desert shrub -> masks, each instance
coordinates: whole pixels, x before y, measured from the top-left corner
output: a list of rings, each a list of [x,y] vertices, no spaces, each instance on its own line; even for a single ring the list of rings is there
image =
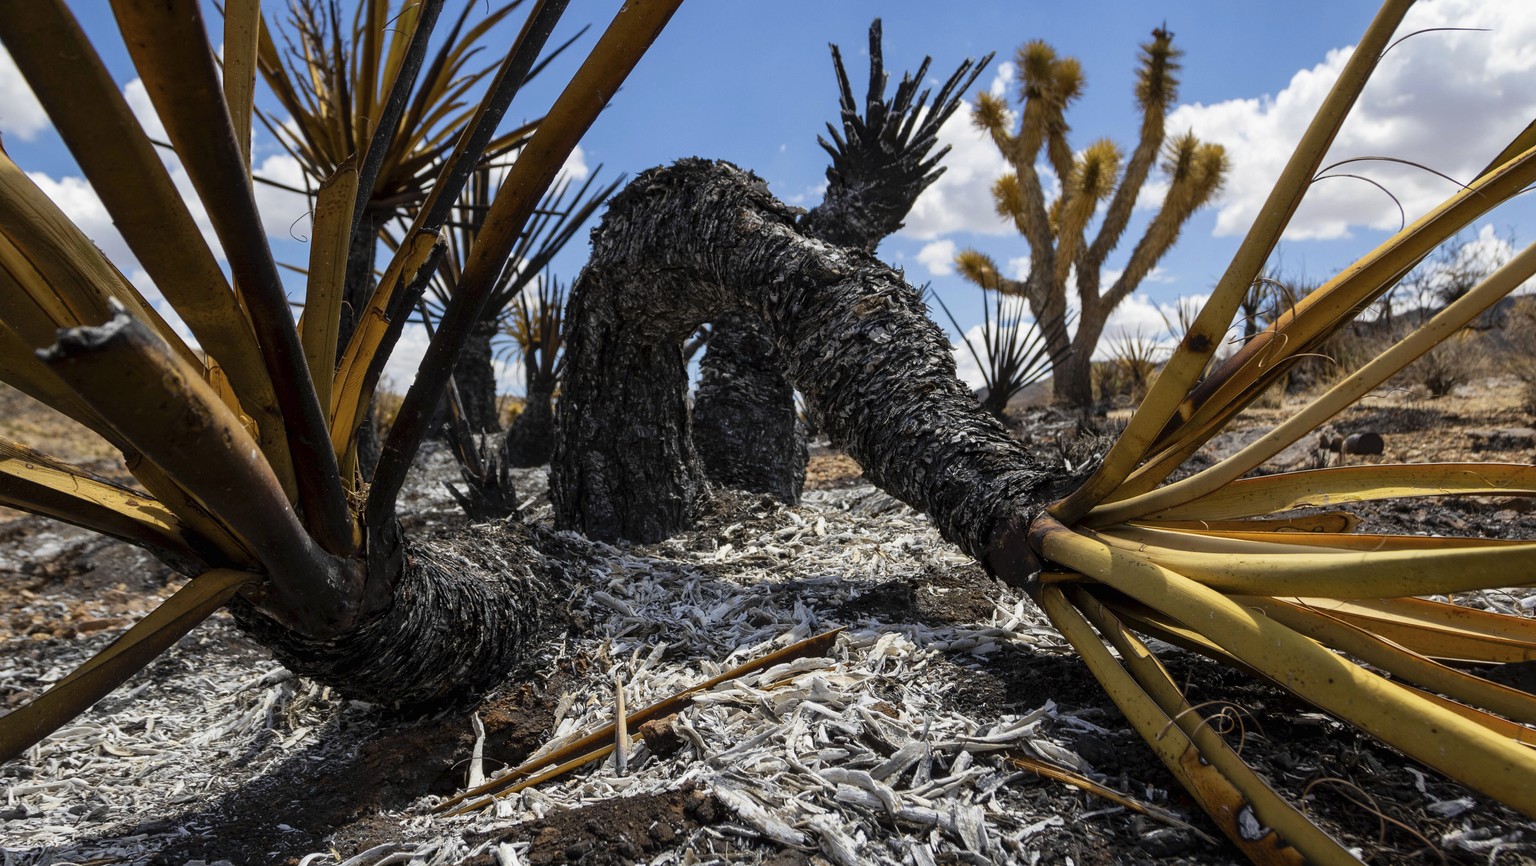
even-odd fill
[[[1504,327],[1497,334],[1496,338],[1489,341],[1493,349],[1492,363],[1501,371],[1518,379],[1523,386],[1523,398],[1529,413],[1536,407],[1536,297],[1526,296],[1517,299],[1508,313]]]
[[[1100,405],[1129,405],[1143,397],[1164,353],[1163,348],[1155,337],[1139,330],[1131,334],[1125,334],[1109,342],[1107,346],[1109,358],[1093,364],[1092,378],[1096,402]]]
[[[1487,355],[1488,343],[1483,335],[1473,330],[1463,330],[1453,337],[1438,345],[1405,370],[1399,378],[1434,399],[1449,395],[1458,386],[1486,375],[1490,368]]]

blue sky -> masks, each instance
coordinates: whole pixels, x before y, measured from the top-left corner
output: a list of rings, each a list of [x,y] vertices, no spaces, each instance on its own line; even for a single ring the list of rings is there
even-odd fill
[[[1205,293],[1218,276],[1313,108],[1375,10],[1364,2],[1081,2],[1077,3],[967,2],[959,15],[931,3],[781,0],[774,4],[689,0],[589,134],[572,169],[630,174],[686,155],[728,159],[761,174],[780,198],[809,207],[819,201],[827,157],[815,141],[837,109],[827,42],[841,44],[857,92],[866,78],[866,31],[873,16],[884,19],[884,59],[893,79],[931,54],[934,86],[964,58],[998,53],[976,86],[1015,91],[1004,65],[1023,41],[1040,37],[1083,62],[1088,90],[1069,116],[1074,147],[1108,136],[1129,149],[1138,122],[1131,96],[1137,45],[1164,23],[1185,53],[1179,103],[1168,126],[1226,144],[1234,166],[1225,194],[1188,224],[1180,243],[1112,324],[1110,333],[1159,327],[1154,307]],[[1492,31],[1421,34],[1392,50],[1335,147],[1335,156],[1384,155],[1416,160],[1454,177],[1468,177],[1536,114],[1536,21],[1525,0],[1421,0],[1406,27],[1489,27]],[[991,144],[970,128],[964,107],[941,136],[952,147],[946,176],[921,199],[906,227],[878,251],[917,284],[930,283],[968,325],[980,319],[980,295],[946,266],[954,251],[970,245],[1021,268],[1028,246],[992,214],[988,187],[1003,167]],[[1284,270],[1321,278],[1347,264],[1398,226],[1398,209],[1383,193],[1360,181],[1333,180],[1318,184],[1281,249]],[[0,59],[0,130],[8,150],[115,259],[126,253],[88,189],[5,57]],[[1451,184],[1415,170],[1378,164],[1357,169],[1393,190],[1412,217],[1453,191]],[[305,259],[303,202],[268,192],[263,203],[279,258],[298,263]],[[135,74],[114,37],[105,0],[75,0],[74,7],[133,101]],[[575,46],[584,51],[618,5],[616,0],[573,0],[565,21],[568,32],[588,21],[598,25]],[[1532,207],[1519,202],[1488,220],[1493,234],[1528,240]],[[557,66],[513,105],[511,118],[537,116],[561,79]],[[257,140],[258,163],[273,176],[295,180],[294,167],[268,135]],[[556,262],[560,277],[571,279],[586,256],[581,243]],[[393,377],[406,380],[419,337],[407,340]],[[1143,193],[1139,218],[1148,219],[1160,193],[1153,182]],[[269,15],[283,4],[268,0]]]

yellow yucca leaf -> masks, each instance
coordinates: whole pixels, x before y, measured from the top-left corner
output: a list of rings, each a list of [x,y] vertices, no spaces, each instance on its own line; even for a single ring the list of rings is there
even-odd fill
[[[35,348],[20,338],[0,320],[0,380],[89,428],[122,453],[127,469],[161,505],[177,515],[189,530],[204,539],[229,562],[254,564],[255,559],[181,487],[128,443],[88,400],[72,388],[38,357]]]
[[[415,281],[429,278],[434,250],[446,242],[438,232],[417,231],[403,244],[391,261],[373,294],[367,307],[362,313],[337,370],[330,408],[330,426],[332,443],[339,459],[354,445],[354,434],[372,400],[376,381],[370,381],[378,372],[375,356],[391,326],[390,306]],[[410,310],[396,311],[396,315],[407,315]]]
[[[1150,490],[1285,371],[1286,360],[1313,351],[1320,340],[1394,285],[1436,247],[1495,206],[1527,189],[1536,179],[1536,147],[1455,193],[1445,203],[1397,233],[1355,264],[1282,312],[1270,328],[1258,334],[1204,380],[1178,408],[1179,423],[1168,428],[1151,447],[1157,452],[1114,493],[1123,498]]]
[[[1271,533],[1284,535],[1313,533],[1322,534],[1349,534],[1359,523],[1359,517],[1353,513],[1341,511],[1314,514],[1239,520],[1164,520],[1138,519],[1131,524],[1153,528],[1219,533]]]
[[[1422,599],[1341,599],[1308,597],[1295,599],[1281,599],[1340,618],[1428,657],[1469,662],[1504,663],[1536,660],[1536,622]]]
[[[1506,686],[1440,663],[1422,654],[1413,651],[1359,626],[1311,607],[1273,598],[1244,597],[1233,599],[1238,603],[1261,610],[1267,615],[1305,635],[1403,679],[1475,707],[1482,707],[1519,722],[1536,725],[1536,695]]]
[[[259,39],[260,0],[226,0],[224,7],[223,50],[223,79],[226,102],[237,140],[248,167],[251,161],[251,144],[257,52]]]
[[[242,546],[256,555],[273,582],[303,609],[273,613],[291,618],[292,627],[313,630],[348,623],[353,584],[361,580],[358,563],[326,555],[306,531],[275,475],[238,419],[203,380],[202,370],[185,364],[146,327],[120,308],[106,325],[63,332],[44,359],[57,374],[109,419],[117,433],[179,486],[193,495]],[[176,414],[168,419],[162,407],[174,407]],[[180,515],[175,502],[161,500]]]
[[[1516,585],[1536,574],[1536,542],[1505,546],[1485,546],[1431,550],[1341,550],[1148,530],[1130,530],[1123,534],[1111,528],[1103,531],[1082,530],[1083,535],[1142,557],[1216,590],[1257,595],[1313,595],[1343,598],[1378,598],[1458,592]],[[1152,536],[1162,536],[1163,544],[1149,543]]]
[[[103,480],[78,467],[70,465],[0,436],[0,502],[9,507],[45,515],[115,537],[151,549],[188,567],[202,559],[181,520],[148,494]]]
[[[248,176],[248,167],[236,140],[198,2],[189,0],[144,3],[114,0],[111,4],[130,55],[181,162],[203,203],[228,261],[236,291],[255,334],[280,407],[305,526],[328,552],[348,556],[362,543],[361,532],[350,511],[334,454],[328,446],[325,412],[317,400],[282,281],[272,257]]]
[[[1455,495],[1536,495],[1536,466],[1524,464],[1440,463],[1436,464],[1375,464],[1300,471],[1235,480],[1195,501],[1167,509],[1153,516],[1158,519],[1219,520],[1270,514],[1300,507],[1324,507],[1382,499]],[[1099,525],[1099,520],[1093,518],[1087,525]]]
[[[1536,274],[1536,245],[1533,244],[1412,332],[1261,437],[1220,462],[1193,475],[1144,494],[1097,506],[1088,517],[1090,523],[1119,522],[1196,499],[1247,473],[1292,444],[1310,434],[1469,323]]]
[[[35,347],[23,339],[0,319],[0,380],[34,399],[67,416],[99,434],[109,427],[95,411],[36,357]],[[4,281],[4,274],[0,271],[0,297],[11,291]]]
[[[1052,507],[1053,516],[1072,522],[1116,490],[1142,460],[1199,379],[1221,342],[1242,300],[1257,277],[1315,175],[1336,134],[1398,26],[1412,4],[1412,0],[1388,0],[1371,22],[1292,154],[1246,236],[1195,322],[1150,388],[1149,393],[1094,474],[1066,499]]]
[[[1528,815],[1536,815],[1536,753],[1417,696],[1337,656],[1333,652],[1277,622],[1242,607],[1216,591],[1141,556],[1075,532],[1046,516],[1037,520],[1033,535],[1042,556],[1086,574],[1194,628],[1254,669],[1312,703],[1470,787],[1483,792]]]
[[[1337,550],[1382,551],[1440,550],[1489,546],[1506,546],[1530,543],[1523,540],[1462,537],[1458,536],[1411,536],[1365,533],[1193,531],[1185,529],[1175,531],[1248,541],[1290,544]],[[1148,524],[1148,529],[1162,527]]]
[[[0,35],[109,214],[147,273],[213,360],[230,378],[242,409],[258,424],[261,447],[288,486],[293,473],[274,392],[249,322],[236,302],[231,287],[158,154],[133,113],[118,86],[62,0],[38,0],[25,7],[0,6]],[[56,62],[61,55],[73,58],[67,65]],[[50,335],[38,338],[38,346],[52,341]],[[99,316],[71,324],[100,322]]]
[[[1260,678],[1261,674],[1253,670],[1204,635],[1155,610],[1100,586],[1092,588],[1093,599],[1103,605],[1138,633],[1154,638]]]
[[[1480,726],[1491,733],[1530,748],[1536,748],[1536,730],[1431,692],[1401,683],[1396,683],[1399,687],[1449,712]]]
[[[1536,121],[1532,121],[1486,166],[1479,173],[1479,177],[1491,173],[1503,165],[1536,145]]]
[[[315,389],[322,406],[331,407],[350,237],[359,180],[355,160],[348,159],[320,188],[315,202],[304,314],[300,322],[300,336]]]
[[[155,659],[189,631],[213,613],[243,587],[260,579],[256,574],[218,568],[193,579],[90,660],[29,703],[0,718],[0,761],[9,761],[81,713]]]
[[[515,783],[518,790],[586,763],[598,756],[605,756],[614,749],[616,723],[609,722],[572,741],[529,760],[476,787],[465,790],[437,805],[433,811],[442,812],[453,809],[452,815],[474,810],[489,804],[494,796],[507,793]],[[636,728],[645,721],[666,716],[684,707],[693,695],[738,678],[799,658],[825,654],[844,629],[840,627],[807,638],[734,667],[643,708],[627,714],[626,719],[630,728]],[[460,804],[477,797],[482,797],[454,810]]]
[[[1178,692],[1177,688],[1146,675],[1147,663],[1128,672],[1109,652],[1083,616],[1089,610],[1102,622],[1107,635],[1125,644],[1120,656],[1129,666],[1133,660],[1157,664],[1145,647],[1115,628],[1118,624],[1101,609],[1079,610],[1056,586],[1044,586],[1037,599],[1055,627],[1068,639],[1127,719],[1189,793],[1195,797],[1220,828],[1253,862],[1261,864],[1295,864],[1306,859],[1319,864],[1355,864],[1359,862],[1258,778]],[[1269,828],[1279,828],[1279,839]]]
[[[119,302],[156,330],[186,361],[197,363],[195,356],[174,331],[50,198],[0,149],[0,232],[7,241],[0,250],[0,266],[9,271],[14,281],[46,314],[59,316],[56,327],[66,327],[100,321],[108,317],[109,299]],[[38,347],[48,344],[50,333]]]

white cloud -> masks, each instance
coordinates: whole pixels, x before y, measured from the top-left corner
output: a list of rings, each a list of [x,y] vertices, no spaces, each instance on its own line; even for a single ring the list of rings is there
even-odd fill
[[[311,238],[311,207],[307,196],[263,183],[255,183],[254,190],[256,202],[267,236],[278,238],[291,237],[307,241]],[[255,175],[298,189],[305,188],[306,181],[304,172],[298,160],[285,153],[267,156],[255,169]]]
[[[590,175],[591,171],[586,161],[586,156],[583,149],[578,144],[568,156],[556,178],[564,178],[569,177],[573,182],[578,184],[586,179]]]
[[[1017,67],[1013,61],[1004,61],[997,66],[993,77],[988,87],[989,95],[1000,98],[1008,98],[1011,94],[1011,85],[1014,79]]]
[[[1007,260],[1005,275],[1013,279],[1021,281],[1027,280],[1032,259],[1028,255],[1017,257],[1012,257]]]
[[[968,386],[974,390],[984,387],[985,379],[977,359],[970,348],[965,344],[968,340],[971,346],[980,347],[985,345],[982,325],[978,324],[973,326],[966,332],[962,341],[952,344],[951,348],[957,367],[957,377]]]
[[[922,193],[907,216],[901,234],[925,241],[953,232],[966,231],[994,235],[1012,234],[1012,224],[995,214],[991,191],[992,183],[1010,168],[988,136],[970,125],[971,105],[963,104],[939,130],[939,147],[948,146],[952,149],[943,159],[944,173]]]
[[[916,257],[919,262],[926,267],[929,274],[935,276],[946,276],[954,272],[953,263],[956,252],[956,243],[951,240],[939,240],[927,244],[921,248]]]
[[[1327,162],[1362,156],[1386,156],[1413,161],[1465,181],[1536,114],[1536,91],[1528,86],[1536,65],[1536,21],[1526,0],[1440,0],[1414,6],[1399,31],[1403,33],[1434,27],[1488,28],[1489,32],[1430,32],[1410,38],[1387,53],[1334,144]],[[1251,223],[1296,142],[1353,49],[1331,50],[1322,62],[1298,72],[1281,92],[1256,98],[1180,106],[1168,117],[1170,134],[1192,129],[1203,139],[1224,143],[1233,164],[1227,186],[1219,201],[1215,234],[1240,235]],[[1346,237],[1354,227],[1396,230],[1402,218],[1388,196],[1362,181],[1345,178],[1317,182],[1294,218],[1286,236],[1293,239]],[[1337,171],[1367,175],[1388,188],[1401,201],[1410,221],[1456,190],[1452,184],[1418,168],[1367,161],[1343,167]]]
[[[0,45],[0,133],[13,134],[24,140],[31,140],[36,134],[49,126],[48,118],[8,52]]]

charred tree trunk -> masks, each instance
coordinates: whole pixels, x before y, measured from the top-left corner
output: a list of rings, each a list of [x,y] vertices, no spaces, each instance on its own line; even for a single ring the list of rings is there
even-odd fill
[[[956,377],[948,340],[927,317],[919,294],[871,255],[808,238],[796,228],[792,211],[770,196],[760,179],[729,164],[689,160],[643,174],[615,199],[593,238],[593,257],[572,291],[566,377],[557,419],[559,435],[550,479],[557,523],[600,539],[656,540],[683,528],[703,488],[690,441],[680,344],[699,324],[731,313],[753,317],[770,337],[793,385],[802,392],[833,442],[856,459],[873,482],[931,516],[943,535],[980,558],[1009,518],[1030,516],[1064,481],[1059,470],[1032,459]]]
[[[867,254],[807,238],[796,229],[791,211],[768,195],[756,177],[726,164],[691,160],[645,173],[615,200],[595,236],[593,257],[573,292],[565,378],[551,486],[559,523],[602,539],[657,540],[683,527],[706,489],[690,439],[681,344],[701,321],[732,315],[750,317],[771,337],[792,382],[804,395],[835,443],[855,457],[876,484],[929,514],[944,536],[984,561],[998,540],[1071,484],[1056,465],[1033,460],[957,381],[947,338],[926,316],[920,296],[893,271]],[[399,539],[397,524],[370,528],[368,579],[385,584],[367,595],[384,600],[341,637],[321,641],[299,638],[241,601],[235,605],[238,622],[272,648],[285,665],[366,701],[418,705],[469,694],[501,681],[537,645],[540,628],[558,618],[567,585],[590,553],[577,538],[516,523],[476,526],[472,541]]]
[[[784,502],[797,502],[804,485],[807,456],[806,435],[795,414],[793,389],[785,378],[771,340],[747,317],[733,313],[714,320],[715,332],[701,364],[701,377],[692,413],[694,442],[708,478],[715,483],[751,492],[766,493]]]
[[[530,374],[528,392],[523,410],[513,421],[505,438],[504,454],[511,467],[525,468],[548,464],[554,451],[555,427],[553,396],[557,382],[554,376],[546,376],[536,371]]]
[[[561,621],[570,565],[583,557],[570,540],[522,524],[499,523],[476,525],[472,536],[405,542],[396,563],[400,571],[387,606],[344,635],[325,641],[310,640],[284,629],[239,596],[229,606],[239,626],[269,648],[286,668],[334,687],[351,698],[394,706],[416,706],[475,694],[502,682],[507,672],[528,659],[544,627]]]
[[[488,433],[500,430],[496,396],[496,383],[491,342],[498,329],[497,322],[493,319],[479,322],[471,331],[454,369],[454,378],[459,394],[465,422],[473,433]]]

